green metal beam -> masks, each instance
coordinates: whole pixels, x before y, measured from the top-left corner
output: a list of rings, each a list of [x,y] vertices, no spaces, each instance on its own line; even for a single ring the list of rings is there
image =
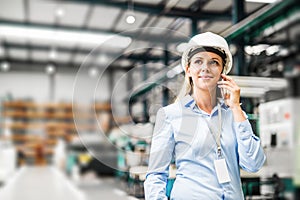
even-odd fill
[[[146,86],[144,86],[140,89],[139,89],[131,94],[130,97],[130,101],[134,102],[135,101],[136,101],[138,97],[148,92],[153,88],[157,86],[161,83],[165,81],[168,78],[165,76],[162,77],[154,81],[149,83],[150,84],[146,84]]]
[[[271,20],[267,23],[261,26],[249,35],[250,38],[254,38],[258,36],[264,31],[270,27],[274,26],[274,24],[277,24],[290,17],[295,15],[300,10],[300,6],[296,6],[298,7],[294,7],[290,9],[286,12],[285,13],[284,15],[280,15],[272,20]],[[295,23],[299,23],[299,18],[298,21],[294,22]],[[283,41],[286,42],[282,44],[285,44],[289,41]]]
[[[296,0],[285,0],[278,3],[272,4],[271,4],[259,10],[233,26],[222,33],[220,34],[223,36],[229,41],[231,41],[235,39],[240,37],[244,37],[247,33],[255,29],[264,24],[269,20],[279,15],[282,15],[288,9],[292,7],[297,4]]]
[[[162,70],[145,81],[141,84],[141,87],[138,86],[128,93],[127,97],[131,99],[130,100],[131,102],[135,102],[138,98],[148,92],[153,88],[159,85],[167,80],[171,80],[173,78],[168,77],[167,74],[172,68],[173,67],[177,66],[179,63],[180,62],[174,62],[171,66],[167,68],[163,68]],[[175,78],[176,76],[172,77]],[[126,99],[126,100],[127,101],[129,99]]]

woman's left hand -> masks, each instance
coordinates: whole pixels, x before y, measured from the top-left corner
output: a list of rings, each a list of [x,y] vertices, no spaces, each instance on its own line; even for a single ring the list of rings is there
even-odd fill
[[[221,90],[225,91],[227,90],[226,94],[222,92],[226,105],[228,105],[231,109],[240,107],[240,88],[232,78],[223,74],[221,74],[222,79],[223,79],[222,81],[218,81],[218,87],[222,89]]]

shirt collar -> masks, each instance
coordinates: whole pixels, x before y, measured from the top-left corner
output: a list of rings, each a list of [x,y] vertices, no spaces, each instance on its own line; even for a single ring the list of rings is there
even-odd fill
[[[193,108],[195,105],[195,100],[191,97],[193,96],[188,95],[184,96],[181,100],[181,102],[184,107],[188,107]]]
[[[181,100],[182,105],[184,105],[184,107],[189,108],[187,107],[194,109],[196,105],[196,103],[192,96],[191,95],[187,95],[181,99]],[[220,99],[219,101],[221,104],[221,109],[222,107],[225,111],[226,110],[228,109],[228,107],[225,103],[223,99]]]

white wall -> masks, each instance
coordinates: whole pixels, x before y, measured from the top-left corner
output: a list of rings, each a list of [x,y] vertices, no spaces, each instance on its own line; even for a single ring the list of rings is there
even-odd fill
[[[0,73],[0,95],[1,97],[5,96],[9,93],[16,99],[22,98],[22,99],[26,98],[29,99],[29,98],[33,99],[37,101],[46,101],[49,97],[49,80],[46,74],[38,73],[30,73],[10,72],[2,73],[4,72]]]
[[[14,99],[31,99],[37,102],[50,102],[50,79],[48,75],[44,73],[24,72],[0,72],[0,97],[8,96],[6,94],[11,94]],[[107,101],[110,99],[109,82],[108,76],[104,74],[98,84],[98,77],[93,78],[84,74],[80,76],[76,85],[76,93],[75,102],[92,102],[95,94],[96,101]],[[57,73],[54,77],[54,102],[65,101],[69,102],[72,101],[74,84],[76,73]]]
[[[57,74],[56,77],[55,96],[57,100],[63,100],[65,99],[72,100],[73,97],[74,102],[79,102],[90,103],[94,101],[94,100],[102,102],[109,101],[110,99],[109,79],[108,74],[104,74],[101,78],[97,77],[91,77],[87,74],[81,74],[76,76],[76,74]]]

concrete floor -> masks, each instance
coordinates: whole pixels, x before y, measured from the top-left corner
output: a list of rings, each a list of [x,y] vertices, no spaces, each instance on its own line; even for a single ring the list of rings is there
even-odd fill
[[[80,190],[85,194],[86,198],[86,200],[99,200],[103,199],[112,200],[141,200],[141,198],[137,198],[133,196],[128,195],[128,185],[122,180],[112,177],[105,177],[97,179],[97,182],[93,183],[81,183],[77,185]]]
[[[41,200],[39,199],[47,200],[142,200],[144,197],[137,198],[127,194],[138,191],[142,191],[142,187],[136,187],[136,184],[132,184],[128,185],[126,181],[115,177],[89,177],[76,181],[72,180],[59,170],[53,167],[22,167],[4,184],[0,188],[0,200]]]

